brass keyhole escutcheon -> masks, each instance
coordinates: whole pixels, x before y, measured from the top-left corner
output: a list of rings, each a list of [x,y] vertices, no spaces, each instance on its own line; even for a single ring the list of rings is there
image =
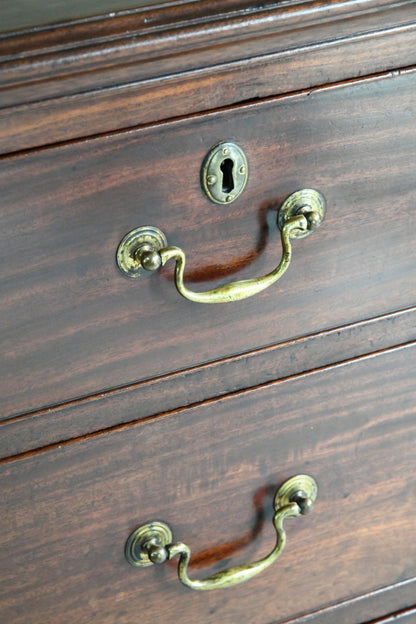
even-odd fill
[[[235,200],[244,190],[248,176],[248,169],[247,160],[243,150],[239,146],[232,142],[223,142],[213,148],[208,154],[204,160],[201,170],[201,182],[202,188],[207,197],[213,202],[219,204],[228,204]]]

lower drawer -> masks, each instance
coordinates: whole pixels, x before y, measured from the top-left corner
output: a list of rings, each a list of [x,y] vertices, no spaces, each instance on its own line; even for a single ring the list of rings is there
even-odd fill
[[[402,591],[416,575],[415,477],[416,391],[414,381],[416,346],[410,345],[232,395],[166,416],[126,426],[1,463],[1,487],[3,496],[1,561],[0,620],[9,624],[38,623],[119,624],[179,621],[183,624],[234,624],[239,621],[255,624],[283,622],[342,603],[343,617],[321,620],[327,622],[358,622],[411,606],[408,592]],[[176,539],[191,546],[191,576],[198,579],[227,567],[254,560],[270,552],[275,538],[271,522],[272,494],[280,483],[295,473],[308,473],[318,481],[319,493],[314,511],[308,516],[286,520],[287,544],[278,562],[245,584],[210,592],[196,592],[180,585],[176,575],[176,560],[144,569],[133,569],[124,559],[124,543],[135,526],[157,519],[169,523]],[[373,596],[372,616],[357,607],[357,598],[366,594]],[[396,593],[381,589],[393,585],[402,589]],[[350,612],[346,607],[349,601],[356,606]]]

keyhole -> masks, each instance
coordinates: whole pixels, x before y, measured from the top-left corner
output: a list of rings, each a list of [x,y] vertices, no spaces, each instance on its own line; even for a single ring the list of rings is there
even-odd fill
[[[223,160],[220,166],[221,171],[223,175],[222,178],[222,193],[230,193],[234,188],[233,170],[234,164],[234,160],[227,158]]]

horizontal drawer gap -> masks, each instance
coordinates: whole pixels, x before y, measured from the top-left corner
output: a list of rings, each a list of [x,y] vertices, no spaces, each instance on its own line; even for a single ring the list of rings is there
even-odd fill
[[[175,414],[178,414],[186,410],[190,410],[221,401],[232,400],[237,397],[245,395],[264,388],[272,387],[278,384],[286,383],[313,375],[320,374],[359,362],[363,362],[377,357],[394,353],[402,350],[416,347],[416,340],[390,348],[383,349],[361,356],[352,358],[329,365],[319,367],[309,371],[291,375],[281,379],[230,392],[225,396],[220,397],[216,396],[205,400],[183,406],[157,414],[150,415],[139,420],[135,419],[130,421],[115,425],[92,432],[85,435],[78,436],[43,446],[39,446],[34,449],[4,457],[0,460],[0,464],[10,462],[40,454],[56,448],[60,448],[82,441],[123,430],[129,427],[138,426],[170,417]]]
[[[411,622],[406,618],[412,617],[416,617],[416,608],[405,609],[390,615],[375,619],[365,623],[368,624],[393,624],[399,622]]]
[[[135,383],[105,390],[89,395],[17,415],[8,419],[0,421],[0,426],[25,419],[47,415],[64,408],[77,406],[107,399],[114,395],[135,391],[145,387],[203,374],[220,369],[224,377],[224,365],[228,368],[243,363],[246,368],[248,361],[264,359],[267,366],[277,355],[290,349],[292,354],[294,349],[304,351],[309,344],[316,352],[316,340],[323,341],[323,345],[327,350],[324,357],[328,358],[325,363],[330,365],[343,361],[342,355],[347,349],[356,351],[355,356],[366,355],[416,339],[416,306],[348,324],[253,350],[148,379]],[[287,374],[279,375],[279,366],[271,371],[272,378],[267,381],[275,381],[290,376]],[[319,367],[315,364],[301,370],[293,370],[291,374],[307,372]],[[327,340],[333,340],[336,350],[334,354],[330,353]],[[394,333],[386,330],[394,324]],[[248,387],[250,378],[246,378],[244,386]],[[393,345],[389,338],[390,333],[394,341]],[[266,368],[263,373],[267,375]]]
[[[400,608],[400,605],[415,591],[416,583],[416,578],[411,578],[400,582],[360,595],[348,600],[340,602],[296,618],[284,621],[280,624],[308,624],[314,622],[321,624],[343,624],[364,621],[360,618],[365,618],[370,614],[381,613],[382,609],[390,608]],[[366,624],[388,624],[395,621],[395,617],[405,615],[413,615],[416,611],[413,607],[391,613],[387,616],[377,616],[377,619],[366,620]]]

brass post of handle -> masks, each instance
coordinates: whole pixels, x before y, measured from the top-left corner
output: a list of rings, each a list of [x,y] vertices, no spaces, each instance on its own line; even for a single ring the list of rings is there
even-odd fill
[[[262,559],[243,565],[232,567],[201,580],[191,580],[188,575],[188,570],[191,554],[190,548],[182,542],[172,542],[172,532],[168,525],[159,521],[154,521],[138,527],[129,537],[125,546],[125,555],[128,562],[135,567],[146,567],[155,564],[161,564],[179,555],[178,574],[180,582],[191,589],[200,590],[211,590],[230,587],[248,580],[270,566],[280,555],[285,545],[286,535],[283,525],[285,519],[307,514],[311,511],[317,496],[317,485],[314,479],[308,475],[298,475],[288,480],[280,487],[275,496],[273,524],[276,532],[276,542],[271,552]]]
[[[276,268],[267,274],[256,278],[229,283],[205,292],[194,292],[184,285],[184,272],[186,260],[184,251],[180,248],[168,245],[165,235],[155,226],[143,226],[128,233],[121,242],[117,251],[117,262],[122,273],[131,278],[141,278],[150,274],[166,264],[171,259],[175,260],[175,285],[179,293],[188,300],[200,303],[223,303],[241,300],[254,295],[267,288],[279,279],[288,267],[292,256],[291,238],[303,238],[319,227],[325,215],[325,199],[321,193],[313,189],[303,189],[290,195],[281,206],[278,216],[278,225],[281,231],[282,257]]]

